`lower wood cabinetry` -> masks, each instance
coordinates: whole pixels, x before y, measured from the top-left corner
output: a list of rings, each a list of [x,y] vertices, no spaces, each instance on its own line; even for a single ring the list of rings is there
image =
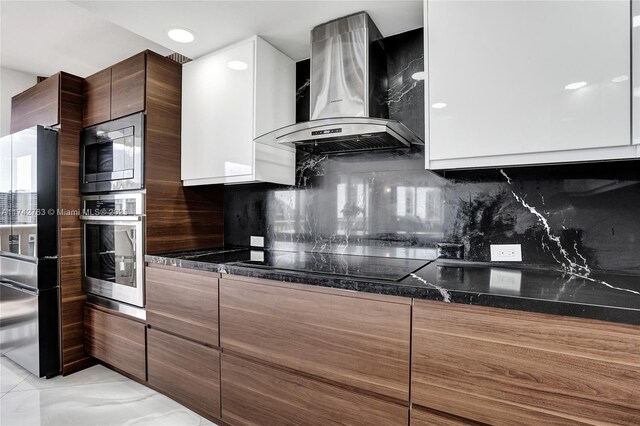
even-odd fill
[[[211,348],[150,328],[147,333],[148,383],[159,391],[192,409],[204,415],[220,418],[220,354],[218,350]]]
[[[263,280],[248,281],[223,278],[220,282],[220,341],[223,349],[314,376],[343,386],[355,388],[399,401],[409,401],[410,317],[411,313],[410,299],[331,290],[302,285],[293,285]]]
[[[111,313],[105,308],[85,304],[84,319],[85,349],[88,354],[142,381],[146,380],[145,333],[145,324],[140,321],[124,317],[115,313]]]
[[[247,360],[224,353],[222,357],[222,420],[233,425],[327,425],[331,424],[352,425],[408,425],[408,406],[386,401],[319,381],[282,369]]]
[[[410,426],[479,426],[483,424],[470,420],[461,418],[445,413],[441,413],[414,406],[411,411],[410,422]]]
[[[415,301],[413,313],[412,403],[484,423],[500,425],[564,424],[603,424],[640,425],[640,331],[638,327],[573,318],[474,306],[445,304],[440,302]]]

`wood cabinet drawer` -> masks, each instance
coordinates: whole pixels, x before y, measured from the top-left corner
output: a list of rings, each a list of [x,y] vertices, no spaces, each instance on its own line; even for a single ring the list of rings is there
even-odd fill
[[[150,328],[147,333],[148,383],[158,390],[190,408],[207,415],[220,418],[220,355],[218,351],[178,337]]]
[[[438,410],[490,424],[559,424],[578,423],[593,424],[599,422],[631,425],[640,423],[640,331],[639,327],[580,319],[472,306],[453,305],[437,302],[415,301],[413,316],[412,402]]]
[[[303,285],[282,285],[264,280],[260,283],[225,278],[220,280],[220,324],[222,348],[339,383],[405,401],[409,398],[410,305],[395,298],[375,295],[371,298],[337,291],[317,291]]]
[[[439,413],[418,407],[414,406],[411,410],[410,421],[410,426],[480,426],[483,424],[470,420],[461,418],[444,413]]]
[[[105,308],[100,308],[87,304],[84,310],[84,323],[85,349],[88,354],[116,368],[141,380],[146,380],[145,339],[145,325],[141,322],[118,315],[109,313]]]
[[[218,274],[174,268],[146,267],[146,280],[147,324],[155,328],[170,332],[202,343],[209,346],[218,346]]]
[[[291,372],[267,366],[222,353],[222,419],[229,424],[238,425],[326,425],[330,424],[353,425],[406,425],[408,421],[408,407],[382,400],[298,375]]]

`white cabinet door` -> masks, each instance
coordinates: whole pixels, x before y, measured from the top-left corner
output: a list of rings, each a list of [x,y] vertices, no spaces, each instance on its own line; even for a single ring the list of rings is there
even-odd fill
[[[183,69],[182,117],[182,180],[188,180],[241,177],[246,175],[248,180],[252,180],[253,173],[254,103],[254,58],[255,40],[251,40],[208,55],[186,64]],[[236,67],[241,62],[247,65],[245,69],[231,69]]]
[[[501,165],[500,156],[518,156],[520,164],[542,162],[535,154],[563,151],[626,146],[627,150],[631,149],[630,77],[631,73],[630,58],[630,2],[617,0],[591,1],[544,1],[522,0],[496,1],[470,1],[430,0],[426,2],[425,23],[428,29],[428,83],[429,161],[467,159],[465,168],[489,164],[472,160],[494,156],[496,165]]]

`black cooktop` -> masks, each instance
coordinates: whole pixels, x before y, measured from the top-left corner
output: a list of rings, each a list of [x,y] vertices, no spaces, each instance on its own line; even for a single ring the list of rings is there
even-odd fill
[[[312,273],[338,275],[352,277],[392,281],[399,281],[421,268],[430,261],[422,260],[340,254],[309,252],[261,251],[248,251],[248,259],[244,259],[237,262],[257,267]]]

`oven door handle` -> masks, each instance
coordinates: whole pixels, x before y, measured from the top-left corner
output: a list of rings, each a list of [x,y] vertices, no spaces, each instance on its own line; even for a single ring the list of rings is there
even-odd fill
[[[81,215],[79,220],[88,221],[102,221],[109,222],[124,221],[137,222],[142,220],[142,216],[120,216],[116,215],[112,216],[101,216]]]

